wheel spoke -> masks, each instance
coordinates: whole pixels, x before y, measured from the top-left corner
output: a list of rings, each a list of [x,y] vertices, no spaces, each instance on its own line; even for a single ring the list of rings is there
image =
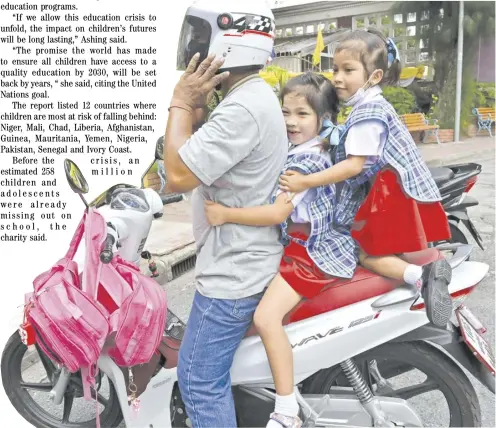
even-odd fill
[[[51,383],[38,383],[20,382],[20,384],[21,388],[26,389],[34,390],[44,392],[49,392],[51,391],[53,387]]]
[[[74,396],[71,394],[65,394],[64,396],[63,411],[62,421],[63,423],[67,423],[69,422],[69,418],[73,405],[74,400]]]
[[[379,369],[382,375],[386,379],[390,379],[397,376],[400,376],[415,370],[415,368],[408,364],[399,363],[395,364],[392,362],[388,362],[388,364],[394,364],[389,366],[387,365],[384,366],[380,364]]]
[[[423,383],[395,390],[392,396],[406,400],[425,393],[438,389],[437,383],[431,380],[426,379]]]
[[[48,379],[52,380],[53,375],[56,370],[56,368],[54,364],[46,355],[36,343],[35,346],[39,357],[43,365],[48,377]]]
[[[96,392],[92,387],[91,391],[91,395],[94,400],[96,396],[97,401],[105,407],[108,405],[108,400],[99,393],[96,393]]]
[[[108,403],[108,400],[100,394],[98,394],[97,401],[105,407],[107,407]]]

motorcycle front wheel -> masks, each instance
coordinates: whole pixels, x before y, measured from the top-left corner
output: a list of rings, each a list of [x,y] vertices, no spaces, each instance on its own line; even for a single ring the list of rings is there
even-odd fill
[[[50,398],[49,394],[57,380],[60,370],[38,347],[34,346],[29,349],[22,343],[19,333],[15,332],[10,338],[6,345],[1,358],[1,372],[3,387],[10,401],[20,415],[37,428],[94,428],[96,424],[96,412],[98,408],[101,427],[118,427],[123,419],[116,392],[111,381],[105,375],[98,375],[96,379],[97,392],[92,394],[98,401],[98,406],[94,400],[88,401],[84,399],[80,373],[72,374],[61,405],[55,405]]]
[[[421,418],[424,427],[481,427],[481,414],[478,398],[471,382],[455,362],[441,351],[426,342],[419,342],[388,343],[361,354],[354,359],[375,395],[392,397],[407,400]],[[331,394],[334,387],[351,387],[339,365],[318,372],[304,382],[302,393],[311,394]],[[369,363],[375,360],[380,374],[389,382],[390,388],[379,389],[369,370]]]

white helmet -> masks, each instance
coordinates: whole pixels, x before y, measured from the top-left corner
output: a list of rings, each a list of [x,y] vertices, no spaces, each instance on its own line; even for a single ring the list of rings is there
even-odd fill
[[[221,70],[254,67],[263,68],[272,54],[275,35],[275,24],[273,14],[266,0],[251,0],[242,2],[238,0],[197,0],[186,12],[179,41],[177,60],[177,70],[184,70],[195,53],[199,52],[201,55],[200,60],[205,59],[208,54],[214,53],[217,57],[222,56],[226,59]]]

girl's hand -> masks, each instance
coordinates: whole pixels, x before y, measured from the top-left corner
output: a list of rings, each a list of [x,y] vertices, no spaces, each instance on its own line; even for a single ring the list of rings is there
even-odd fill
[[[310,187],[306,182],[306,175],[300,173],[295,171],[287,170],[279,179],[279,186],[282,191],[289,192],[295,194],[307,189]]]
[[[218,226],[222,225],[226,223],[226,218],[225,213],[226,207],[212,201],[206,200],[205,203],[205,211],[207,219],[210,225],[214,226]]]

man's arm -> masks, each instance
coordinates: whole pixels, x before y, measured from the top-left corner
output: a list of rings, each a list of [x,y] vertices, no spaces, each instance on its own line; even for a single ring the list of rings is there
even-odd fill
[[[193,117],[192,112],[181,108],[171,108],[169,114],[166,131],[164,145],[164,163],[167,174],[167,190],[175,192],[187,192],[197,187],[201,182],[193,172],[188,168],[179,155],[179,149],[183,146],[193,133]]]
[[[164,141],[164,164],[167,174],[168,190],[179,192],[187,192],[197,187],[201,182],[198,178],[184,162],[179,155],[178,151],[193,134],[193,126],[197,120],[197,109],[206,105],[208,94],[218,85],[230,75],[226,72],[216,75],[217,70],[222,66],[224,58],[214,60],[215,56],[210,55],[197,67],[200,55],[195,55],[188,66],[175,88],[171,103]]]

